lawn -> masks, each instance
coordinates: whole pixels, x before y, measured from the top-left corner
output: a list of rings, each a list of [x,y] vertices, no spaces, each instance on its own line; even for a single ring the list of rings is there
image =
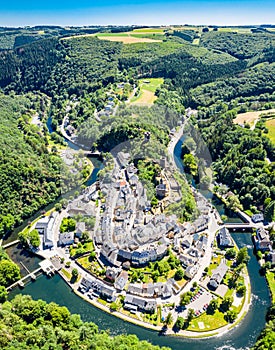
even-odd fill
[[[136,96],[135,96],[131,99],[131,103],[133,104],[152,105],[157,98],[157,96],[155,96],[155,92],[157,88],[161,86],[162,83],[163,85],[164,79],[162,78],[150,78],[146,79],[141,79],[139,82],[140,93]]]
[[[266,276],[266,280],[267,278],[268,283],[272,296],[272,302],[275,303],[275,273],[270,271],[267,271]]]
[[[275,119],[271,119],[271,120],[266,121],[266,123],[265,123],[268,130],[268,132],[267,136],[269,137],[273,144],[275,144]]]
[[[221,327],[226,325],[227,323],[224,319],[224,314],[217,310],[216,311],[214,315],[209,315],[205,313],[196,318],[192,320],[188,329],[190,331],[202,332],[214,330]],[[198,327],[200,323],[201,327]]]
[[[212,271],[218,267],[221,261],[222,257],[222,255],[217,255],[217,257],[213,257],[211,261],[211,264],[209,265],[208,274],[210,276],[212,276]]]
[[[63,273],[68,280],[70,280],[72,276],[71,274],[67,269],[63,268],[62,268],[61,272]]]
[[[79,264],[92,273],[97,275],[101,275],[100,274],[103,270],[99,264],[97,260],[90,261],[89,256],[85,256],[78,259],[77,260]]]
[[[83,252],[87,253],[92,251],[94,250],[94,246],[92,241],[90,242],[85,242],[85,243],[80,245],[79,243],[79,248],[77,245],[77,248],[71,248],[70,251],[70,255],[71,257],[75,256],[76,253],[77,255],[77,251],[80,247],[83,248]]]

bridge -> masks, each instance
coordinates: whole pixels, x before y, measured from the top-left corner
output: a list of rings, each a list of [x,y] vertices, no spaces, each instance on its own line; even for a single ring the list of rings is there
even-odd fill
[[[252,230],[253,228],[257,228],[258,226],[254,224],[248,223],[227,223],[224,225],[227,229],[232,230]]]

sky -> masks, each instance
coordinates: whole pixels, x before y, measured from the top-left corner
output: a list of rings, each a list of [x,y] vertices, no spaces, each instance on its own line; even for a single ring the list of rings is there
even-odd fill
[[[275,0],[170,0],[69,0],[0,0],[0,26],[4,26],[51,25],[81,25],[158,25],[183,24],[222,25],[236,25],[275,24]]]

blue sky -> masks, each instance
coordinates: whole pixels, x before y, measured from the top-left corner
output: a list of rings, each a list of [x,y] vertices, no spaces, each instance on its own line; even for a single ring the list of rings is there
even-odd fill
[[[275,0],[179,0],[119,0],[47,0],[43,1],[35,0],[1,0],[0,11],[0,26],[18,26],[44,24],[67,25],[122,24],[160,25],[171,24],[209,24],[226,25],[275,23]]]

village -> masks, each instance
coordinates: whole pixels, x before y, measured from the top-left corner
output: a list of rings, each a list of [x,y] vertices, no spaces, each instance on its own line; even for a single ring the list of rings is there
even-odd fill
[[[228,282],[234,274],[235,260],[228,256],[228,250],[237,250],[228,230],[211,204],[197,191],[193,190],[199,214],[192,222],[180,223],[175,215],[166,215],[165,209],[170,203],[181,200],[181,188],[173,173],[173,168],[165,158],[159,160],[161,171],[158,184],[155,189],[159,202],[157,208],[153,208],[147,198],[146,189],[138,177],[138,169],[134,166],[129,153],[119,152],[114,156],[112,169],[101,180],[86,188],[60,212],[55,212],[38,220],[34,227],[42,236],[39,254],[50,260],[65,278],[74,274],[77,278],[72,282],[72,288],[95,305],[114,311],[132,322],[151,327],[158,327],[170,316],[175,321],[180,318],[188,319],[191,310],[194,317],[205,314],[215,299],[222,300],[232,296],[231,306],[241,314],[249,304],[249,291],[241,295],[230,287]],[[259,217],[257,232],[254,239],[263,251],[268,248],[268,235]],[[249,278],[246,271],[241,270],[238,285],[249,287]],[[60,229],[66,220],[75,220],[75,225],[72,230]],[[208,331],[208,327],[202,322],[198,322],[199,331]],[[94,218],[92,227],[87,225],[87,218]],[[186,304],[182,301],[186,294],[191,295]],[[271,260],[275,253],[270,252]]]

